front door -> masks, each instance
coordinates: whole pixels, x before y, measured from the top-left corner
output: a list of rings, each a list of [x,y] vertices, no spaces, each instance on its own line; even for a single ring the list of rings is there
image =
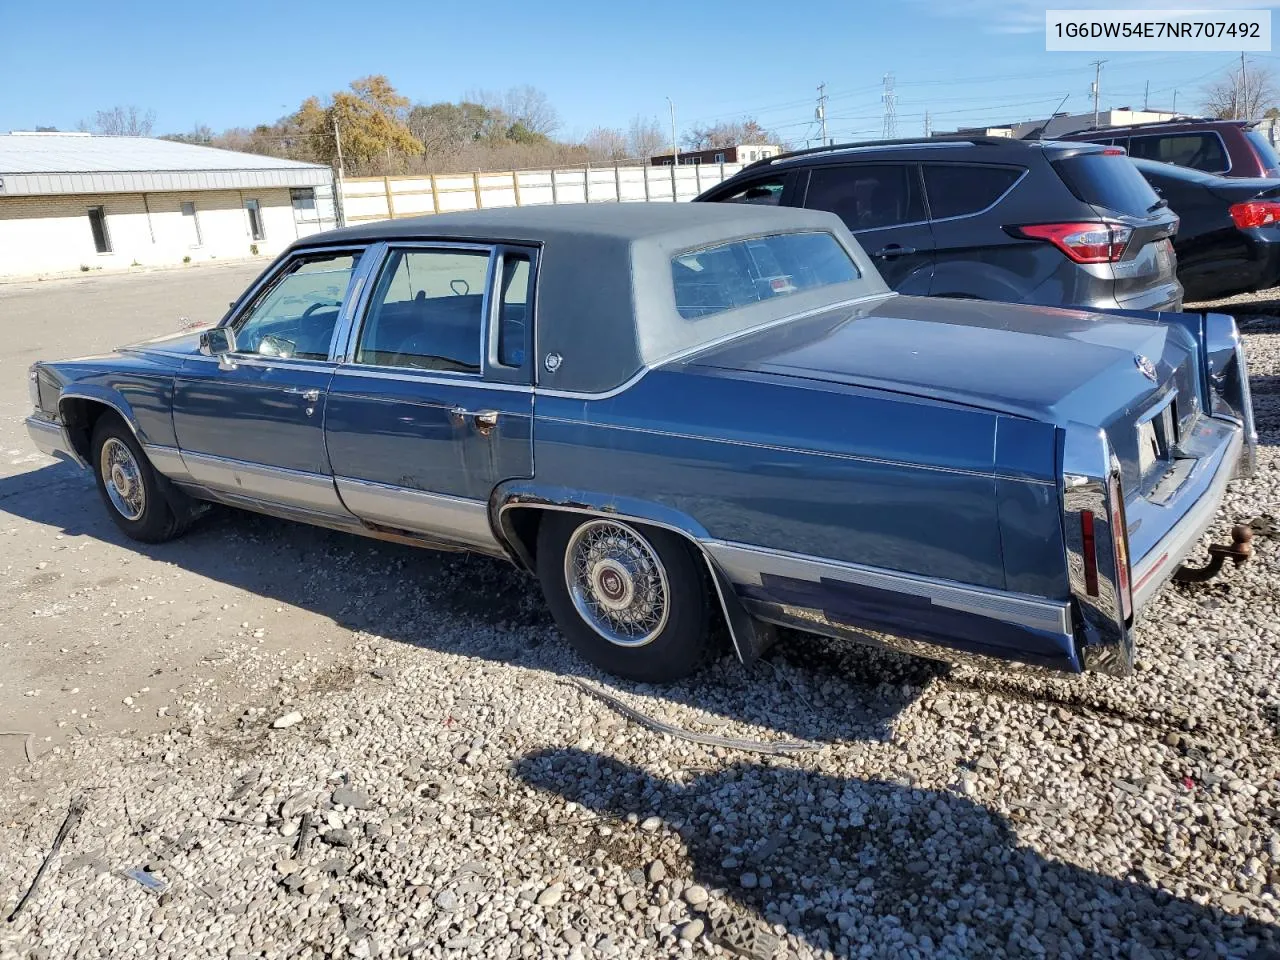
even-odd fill
[[[371,290],[363,320],[354,331],[330,388],[325,433],[337,489],[347,509],[371,525],[395,531],[407,531],[483,552],[501,552],[490,526],[488,502],[494,487],[503,480],[532,476],[531,314],[536,252],[528,248],[423,243],[390,247]]]
[[[925,295],[929,293],[935,261],[935,246],[925,207],[918,164],[905,163],[846,163],[813,169],[810,173],[804,203],[805,208],[830,211],[841,217],[873,260],[886,283],[902,294]]]
[[[335,489],[325,450],[323,429],[327,391],[337,363],[331,359],[331,345],[359,269],[362,250],[300,252],[280,266],[246,301],[230,324],[236,336],[236,351],[221,358],[198,356],[188,359],[176,380],[173,410],[175,432],[187,468],[193,480],[226,496],[326,515],[346,515]]]

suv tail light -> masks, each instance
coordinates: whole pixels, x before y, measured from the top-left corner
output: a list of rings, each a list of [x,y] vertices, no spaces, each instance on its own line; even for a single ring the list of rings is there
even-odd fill
[[[1111,222],[1065,222],[1025,225],[1009,228],[1015,235],[1025,238],[1046,241],[1052,243],[1074,262],[1085,264],[1118,262],[1122,258],[1134,230],[1123,224]]]
[[[1280,202],[1272,201],[1249,201],[1241,203],[1233,204],[1229,209],[1230,215],[1238,228],[1245,229],[1280,224]]]
[[[1133,608],[1131,572],[1128,548],[1126,518],[1122,489],[1118,475],[1113,474],[1108,481],[1108,500],[1110,515],[1107,519],[1112,539],[1112,548],[1116,569],[1116,588],[1121,616],[1126,622],[1132,618]],[[1083,510],[1079,513],[1081,529],[1081,549],[1084,566],[1085,588],[1088,595],[1095,597],[1099,595],[1098,545],[1096,531],[1097,518],[1093,510]]]

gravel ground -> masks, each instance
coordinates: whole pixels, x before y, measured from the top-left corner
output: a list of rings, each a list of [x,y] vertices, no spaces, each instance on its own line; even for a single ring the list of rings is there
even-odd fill
[[[120,686],[112,692],[132,717],[164,712],[158,727],[103,728],[35,742],[36,762],[11,764],[0,787],[0,905],[8,915],[45,856],[74,796],[88,809],[19,919],[0,926],[0,957],[527,957],[1250,957],[1280,946],[1280,674],[1277,540],[1260,540],[1256,561],[1206,586],[1167,588],[1146,613],[1134,678],[995,675],[790,635],[766,662],[747,669],[726,658],[694,680],[664,688],[622,683],[592,672],[559,639],[532,580],[487,559],[417,553],[220,510],[183,543],[149,553],[113,540],[104,526],[76,534],[67,552],[106,537],[98,561],[53,559],[50,571],[135,557],[153,587],[122,571],[119,584],[57,598],[79,631],[75,610],[116,611],[136,648],[156,651],[156,690]],[[1234,487],[1212,535],[1221,538],[1232,522],[1280,512],[1280,321],[1259,309],[1247,337],[1263,446],[1259,476]],[[577,684],[596,684],[652,718],[703,734],[816,747],[783,755],[688,743],[629,720]],[[51,541],[53,507],[33,508],[23,494],[13,524],[38,524]],[[169,668],[172,646],[195,633],[180,668]],[[68,502],[88,487],[75,477],[59,481]],[[250,593],[272,607],[240,618]]]

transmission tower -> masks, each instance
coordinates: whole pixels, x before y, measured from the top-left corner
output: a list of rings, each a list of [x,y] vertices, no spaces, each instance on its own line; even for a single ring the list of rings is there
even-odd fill
[[[894,78],[892,73],[886,73],[883,78],[883,91],[882,95],[883,109],[883,116],[882,139],[895,139],[897,134],[896,117],[896,95],[894,91]]]

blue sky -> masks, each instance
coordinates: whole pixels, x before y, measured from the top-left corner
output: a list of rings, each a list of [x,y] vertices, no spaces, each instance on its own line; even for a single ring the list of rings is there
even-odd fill
[[[1198,108],[1203,85],[1239,62],[1230,53],[1045,53],[1043,25],[1045,7],[1121,6],[1121,0],[900,0],[890,3],[813,0],[788,4],[755,0],[517,3],[396,2],[357,4],[318,0],[290,5],[234,0],[205,4],[128,0],[120,5],[68,0],[59,4],[12,3],[5,12],[0,48],[0,132],[50,124],[69,130],[99,109],[128,104],[156,111],[156,132],[181,132],[203,122],[216,130],[277,119],[310,94],[327,94],[368,73],[383,73],[413,101],[454,100],[469,91],[531,84],[546,92],[562,118],[561,135],[583,135],[594,126],[626,127],[634,115],[657,118],[668,129],[666,96],[675,101],[680,128],[751,115],[796,143],[817,135],[812,116],[817,83],[828,84],[830,135],[843,139],[880,134],[882,74],[895,74],[899,136],[919,134],[928,109],[935,129],[1044,116],[1069,94],[1064,110],[1090,110],[1091,59],[1104,55],[1102,106],[1140,105],[1149,80],[1152,106],[1164,107]],[[1280,56],[1251,53],[1253,62],[1280,70]],[[1212,6],[1156,0],[1133,7]],[[1230,0],[1231,7],[1271,7],[1277,4]]]

